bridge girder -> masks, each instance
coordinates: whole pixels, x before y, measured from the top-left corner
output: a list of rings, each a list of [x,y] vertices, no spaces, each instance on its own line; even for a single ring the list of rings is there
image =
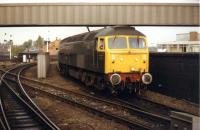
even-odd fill
[[[129,3],[125,4],[117,3],[93,4],[89,3],[81,4],[61,4],[56,4],[0,4],[0,26],[50,26],[48,25],[59,26],[65,25],[73,26],[88,25],[93,26],[116,25],[131,25],[138,26],[136,25],[145,26],[199,26],[199,4],[137,4]]]

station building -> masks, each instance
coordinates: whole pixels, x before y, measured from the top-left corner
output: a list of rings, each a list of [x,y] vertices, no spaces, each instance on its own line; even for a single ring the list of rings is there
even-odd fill
[[[9,53],[10,55],[9,51],[9,47],[10,48],[8,44],[4,44],[0,43],[0,61],[3,60],[9,60],[9,55],[10,57]]]
[[[1,44],[0,42],[0,55],[9,55],[9,50],[10,46],[7,44]]]
[[[176,37],[176,41],[170,42],[168,42],[158,43],[157,46],[159,52],[200,52],[200,34],[196,32],[188,32],[190,33],[185,33],[177,34]]]
[[[49,43],[48,47],[48,51],[50,55],[57,55],[60,43],[61,40],[59,39],[57,39]],[[45,42],[45,46],[44,44],[42,51],[43,49],[43,52],[47,52],[47,42]]]

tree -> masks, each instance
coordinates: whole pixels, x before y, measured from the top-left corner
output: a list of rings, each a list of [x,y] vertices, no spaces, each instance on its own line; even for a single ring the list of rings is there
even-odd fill
[[[36,41],[35,40],[34,46],[38,48],[40,50],[41,50],[44,43],[44,38],[43,38],[40,36],[39,35]]]
[[[19,46],[20,45],[14,45],[13,44],[12,49],[11,53],[12,51],[12,56],[17,56],[19,52],[20,53],[23,52],[25,49],[23,45]]]
[[[32,40],[30,38],[29,40],[24,42],[23,45],[24,48],[29,50],[31,48],[32,44]]]

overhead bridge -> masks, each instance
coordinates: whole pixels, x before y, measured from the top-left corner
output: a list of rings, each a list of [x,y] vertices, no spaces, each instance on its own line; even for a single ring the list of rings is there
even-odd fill
[[[146,26],[199,26],[199,4],[137,4],[130,3],[124,4],[120,3],[97,3],[99,4],[91,3],[84,3],[78,4],[66,3],[58,4],[60,3],[48,4],[38,4],[0,4],[0,26],[47,26],[51,25],[56,26],[78,26],[85,25],[83,26],[91,25],[97,26],[112,25],[123,25]]]

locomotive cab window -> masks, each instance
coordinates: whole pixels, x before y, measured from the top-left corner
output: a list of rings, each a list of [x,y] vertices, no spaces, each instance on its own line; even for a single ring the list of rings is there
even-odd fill
[[[129,38],[129,44],[130,48],[145,48],[146,46],[145,40],[142,38]]]
[[[113,38],[109,38],[108,41],[108,48],[111,49],[127,49],[127,42],[125,37],[111,37]]]
[[[103,38],[100,38],[99,41],[98,46],[98,50],[105,50],[105,42]]]

